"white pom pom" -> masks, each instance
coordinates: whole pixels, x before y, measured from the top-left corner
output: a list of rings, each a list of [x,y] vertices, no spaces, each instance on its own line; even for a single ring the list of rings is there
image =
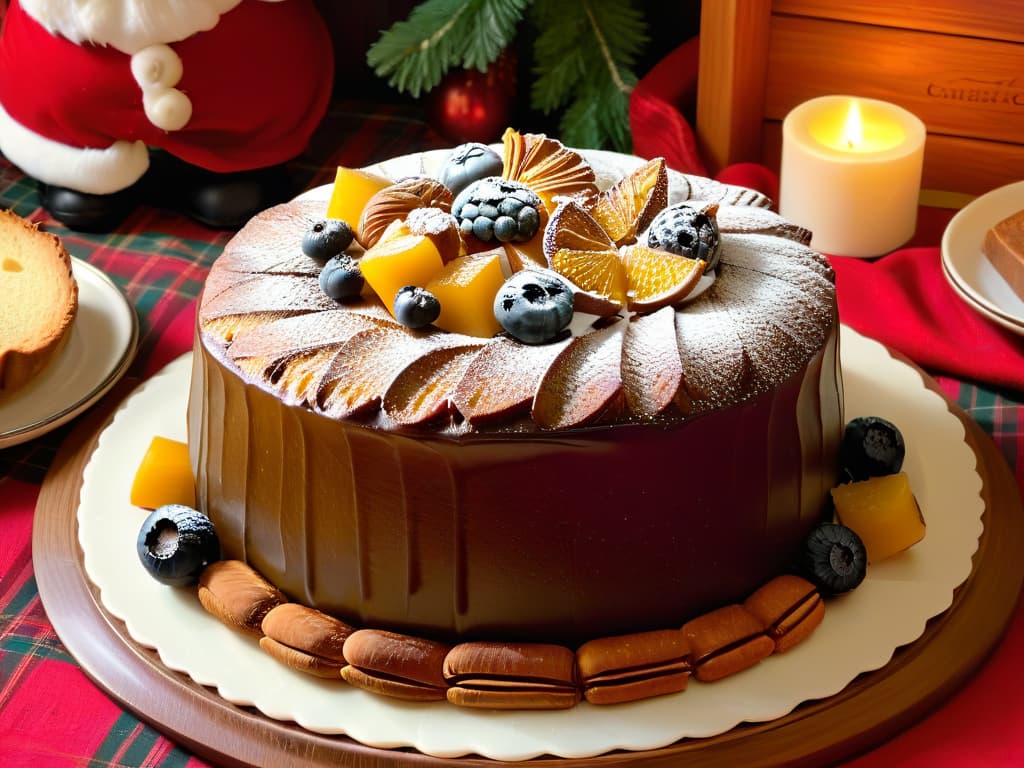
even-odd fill
[[[143,102],[146,115],[150,122],[157,127],[167,131],[174,131],[182,129],[190,120],[192,113],[192,103],[186,95],[177,89],[168,88],[166,89],[152,89],[144,91]]]
[[[183,74],[183,64],[176,52],[167,45],[160,44],[148,46],[131,57],[131,70],[134,78],[140,87],[144,90],[155,87],[162,87],[169,88],[178,84]]]

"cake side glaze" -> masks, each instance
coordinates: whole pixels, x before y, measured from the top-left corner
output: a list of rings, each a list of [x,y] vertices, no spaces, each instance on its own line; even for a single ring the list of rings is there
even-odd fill
[[[789,566],[807,533],[820,521],[824,496],[835,480],[831,457],[837,437],[821,427],[839,420],[834,379],[822,371],[836,366],[835,334],[805,369],[776,388],[728,409],[671,426],[633,425],[556,434],[541,432],[518,435],[409,436],[333,420],[308,410],[289,407],[264,389],[242,380],[230,366],[204,348],[197,355],[194,386],[206,396],[191,405],[201,504],[216,522],[226,556],[245,559],[293,599],[355,623],[447,639],[466,637],[542,640],[572,645],[602,635],[675,626],[690,616],[739,599]],[[719,452],[696,454],[691,449],[721,443],[722,434],[735,436]],[[243,441],[235,425],[259,424]]]
[[[545,347],[402,328],[375,299],[339,306],[317,290],[318,264],[300,253],[301,234],[323,213],[323,203],[297,201],[261,213],[233,239],[210,273],[200,308],[188,428],[201,505],[218,525],[226,555],[246,560],[292,598],[352,622],[447,640],[481,638],[577,643],[604,635],[676,626],[702,611],[739,600],[788,566],[807,533],[819,522],[826,493],[835,481],[835,456],[843,423],[834,286],[828,262],[805,246],[807,233],[783,222],[757,194],[674,173],[671,194],[676,200],[700,193],[722,202],[723,248],[717,279],[695,299]],[[476,419],[471,403],[495,392],[517,405]]]

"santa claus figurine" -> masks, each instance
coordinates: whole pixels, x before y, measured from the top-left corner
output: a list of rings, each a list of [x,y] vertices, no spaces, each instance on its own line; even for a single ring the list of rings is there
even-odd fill
[[[258,210],[278,200],[287,177],[281,164],[300,154],[326,110],[332,87],[334,59],[329,35],[311,0],[10,0],[0,40],[0,151],[14,164],[39,181],[42,202],[55,218],[76,229],[103,230],[113,226],[138,202],[154,190],[164,195],[160,203],[178,206],[197,219],[215,227],[237,227]]]

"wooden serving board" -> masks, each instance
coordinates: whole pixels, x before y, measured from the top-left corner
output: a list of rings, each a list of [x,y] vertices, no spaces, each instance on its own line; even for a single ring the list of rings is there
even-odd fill
[[[862,675],[834,697],[804,704],[788,715],[766,723],[744,724],[712,738],[683,740],[664,748],[641,752],[619,752],[582,759],[540,758],[514,765],[557,768],[608,765],[668,766],[683,763],[694,768],[727,765],[767,768],[829,765],[867,750],[906,729],[957,691],[983,662],[995,646],[1013,614],[1024,575],[1024,513],[1015,481],[996,445],[964,411],[946,398],[948,409],[964,423],[983,484],[984,528],[969,579],[956,591],[951,608],[929,622],[920,640],[896,651],[892,660],[880,670]],[[178,743],[213,763],[231,766],[358,766],[364,768],[423,766],[454,768],[497,765],[492,761],[473,756],[454,759],[434,758],[409,749],[390,750],[368,747],[345,737],[319,735],[227,702],[212,691],[165,667],[155,652],[135,644],[122,623],[107,612],[86,575],[77,536],[77,510],[83,470],[101,433],[117,406],[139,382],[123,382],[85,416],[63,444],[43,484],[37,504],[33,537],[33,561],[40,594],[54,629],[88,676],[111,697]],[[926,386],[941,393],[938,384],[922,373]]]

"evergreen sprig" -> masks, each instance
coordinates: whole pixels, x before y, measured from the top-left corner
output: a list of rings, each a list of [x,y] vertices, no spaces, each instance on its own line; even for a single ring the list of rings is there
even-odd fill
[[[562,140],[573,146],[600,148],[608,147],[621,151],[630,151],[631,145],[628,123],[628,99],[636,80],[632,67],[647,38],[642,14],[628,2],[621,0],[536,0],[532,17],[540,30],[534,49],[536,79],[531,90],[531,104],[546,114],[566,107],[560,126]]]
[[[377,75],[388,78],[389,84],[401,92],[407,92],[416,97],[437,85],[448,70],[454,67],[474,68],[484,72],[510,42],[530,0],[426,0],[415,7],[407,20],[396,22],[368,50],[367,61]]]
[[[446,72],[455,67],[484,71],[512,41],[528,7],[532,5],[532,19],[538,30],[534,48],[534,82],[531,88],[531,106],[547,114],[564,110],[560,125],[561,139],[572,146],[630,151],[631,145],[628,121],[628,96],[637,79],[631,67],[647,38],[643,15],[630,0],[425,0],[415,7],[407,20],[394,23],[368,50],[367,63],[394,88],[416,97],[438,85]]]

